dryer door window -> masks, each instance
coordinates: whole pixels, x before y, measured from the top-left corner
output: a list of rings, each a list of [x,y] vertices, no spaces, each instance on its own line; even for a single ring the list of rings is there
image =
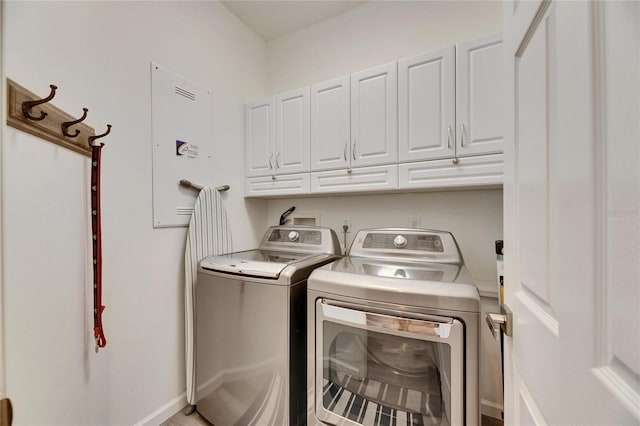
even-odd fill
[[[319,300],[316,304],[316,342],[315,407],[317,419],[333,424],[370,425],[452,425],[464,423],[463,400],[463,324],[453,318],[417,315],[413,318],[365,311],[366,307],[358,307]]]

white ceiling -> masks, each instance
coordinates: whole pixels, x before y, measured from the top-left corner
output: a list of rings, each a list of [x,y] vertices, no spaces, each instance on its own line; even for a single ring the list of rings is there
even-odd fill
[[[363,4],[368,1],[299,0],[295,1],[265,0],[256,1],[252,0],[228,0],[222,2],[229,10],[257,34],[267,41],[298,30],[341,14]]]

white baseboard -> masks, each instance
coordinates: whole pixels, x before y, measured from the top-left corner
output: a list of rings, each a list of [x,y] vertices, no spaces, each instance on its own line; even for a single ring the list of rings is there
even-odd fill
[[[481,398],[481,414],[487,416],[499,419],[502,419],[503,405],[493,401],[489,401]]]
[[[159,425],[170,418],[187,405],[186,391],[180,395],[172,400],[169,401],[162,406],[139,421],[133,426],[155,426]]]

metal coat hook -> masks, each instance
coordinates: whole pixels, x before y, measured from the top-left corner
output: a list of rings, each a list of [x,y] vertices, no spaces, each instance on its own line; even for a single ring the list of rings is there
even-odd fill
[[[47,115],[47,113],[42,111],[40,113],[40,117],[35,117],[30,114],[33,107],[42,104],[46,103],[50,101],[54,98],[57,86],[52,84],[50,86],[51,90],[50,94],[45,98],[40,100],[32,101],[27,101],[22,103],[22,111],[25,117],[30,120],[39,121],[43,120]]]
[[[83,121],[87,116],[88,108],[83,108],[83,115],[79,119],[71,121],[61,123],[61,130],[64,136],[68,137],[73,138],[77,137],[80,133],[81,132],[77,129],[75,130],[75,134],[70,134],[68,131],[69,127],[70,127]]]
[[[102,138],[106,136],[110,133],[111,129],[112,126],[109,124],[107,124],[107,131],[104,133],[99,135],[91,136],[88,137],[88,144],[91,146],[93,146],[96,139]]]

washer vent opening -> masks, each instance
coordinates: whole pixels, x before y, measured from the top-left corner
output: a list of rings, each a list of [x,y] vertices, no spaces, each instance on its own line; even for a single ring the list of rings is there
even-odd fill
[[[176,215],[183,216],[188,216],[192,215],[193,211],[193,208],[191,207],[176,207]]]
[[[195,93],[189,91],[185,89],[178,86],[175,86],[174,90],[176,94],[180,95],[193,101],[195,101],[196,97]]]

